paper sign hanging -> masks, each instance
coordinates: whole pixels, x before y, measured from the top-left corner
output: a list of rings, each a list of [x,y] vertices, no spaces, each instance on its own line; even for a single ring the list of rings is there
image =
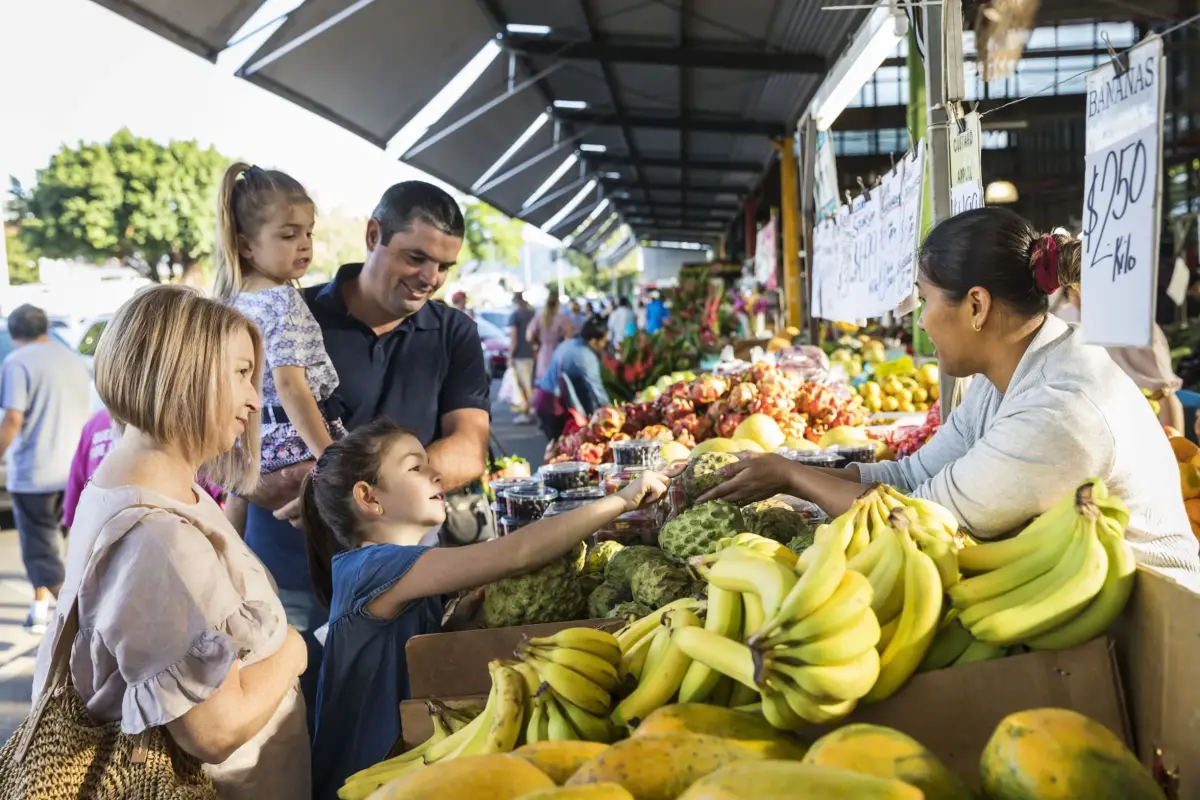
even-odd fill
[[[1115,346],[1146,346],[1150,343],[1154,314],[1161,207],[1160,165],[1163,122],[1163,49],[1161,37],[1152,36],[1126,54],[1089,73],[1086,79],[1086,132],[1083,228],[1081,333],[1087,343]]]
[[[923,192],[925,185],[925,145],[921,140],[905,160],[902,189],[900,252],[898,263],[898,274],[895,286],[898,293],[906,288],[907,296],[898,303],[898,312],[905,313],[916,308],[914,287],[916,281],[917,253],[921,243],[921,224],[923,204]]]
[[[981,166],[981,129],[979,113],[972,112],[963,116],[961,129],[951,121],[950,157],[951,197],[952,214],[956,215],[964,211],[983,207],[983,188]]]
[[[769,221],[759,230],[756,239],[756,246],[754,260],[754,275],[756,281],[763,284],[769,290],[774,290],[777,285],[777,215],[772,211]]]
[[[829,132],[818,132],[817,137],[817,151],[815,155],[814,185],[815,217],[818,222],[832,218],[838,206],[838,181],[833,140]]]

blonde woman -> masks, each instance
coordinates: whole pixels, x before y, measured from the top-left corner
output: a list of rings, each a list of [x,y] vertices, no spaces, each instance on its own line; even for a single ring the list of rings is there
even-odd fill
[[[557,291],[552,290],[549,294],[544,308],[529,324],[527,331],[527,340],[533,347],[535,363],[534,381],[539,380],[548,370],[556,349],[561,342],[575,336],[575,327],[569,317],[561,311],[560,297]]]
[[[127,734],[163,725],[181,748],[204,763],[222,799],[311,796],[304,703],[297,682],[308,660],[301,636],[288,626],[271,578],[231,527],[215,502],[193,482],[197,471],[232,491],[248,491],[258,479],[262,342],[255,326],[235,311],[184,287],[162,286],[142,291],[121,308],[103,335],[95,360],[96,389],[123,433],[83,491],[76,509],[58,615],[40,648],[34,682],[35,699],[44,684],[55,638],[76,597],[79,602],[79,630],[70,662],[72,680],[94,718],[119,722]]]

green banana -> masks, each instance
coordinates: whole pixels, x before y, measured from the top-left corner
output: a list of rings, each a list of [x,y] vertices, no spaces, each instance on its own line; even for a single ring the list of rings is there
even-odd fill
[[[742,601],[740,593],[722,589],[714,585],[709,585],[708,607],[703,630],[710,632],[726,640],[731,640],[740,634],[742,623]],[[693,656],[693,663],[689,666],[679,689],[679,703],[702,702],[707,700],[715,688],[722,673],[714,669],[705,662],[697,660]]]
[[[997,659],[1006,656],[1008,651],[1007,647],[995,645],[986,642],[974,641],[953,661],[953,666],[957,666],[972,663]]]
[[[954,617],[947,623],[940,627],[917,671],[921,672],[942,669],[953,664],[974,641],[969,631],[958,621],[956,610],[950,610]]]
[[[1056,535],[1047,534],[1044,543],[1034,552],[1007,563],[996,569],[964,579],[947,590],[954,607],[964,608],[1003,594],[1050,571],[1059,563],[1071,539],[1072,527],[1064,525],[1057,530]],[[993,546],[984,544],[966,548],[959,555],[960,563],[964,552]]]
[[[611,718],[616,726],[625,728],[636,727],[637,722],[651,712],[668,703],[678,690],[691,660],[681,649],[671,642],[670,631],[685,627],[701,628],[701,620],[692,612],[680,609],[672,612],[667,616],[668,636],[665,652],[652,668],[648,667],[637,688],[612,711]]]

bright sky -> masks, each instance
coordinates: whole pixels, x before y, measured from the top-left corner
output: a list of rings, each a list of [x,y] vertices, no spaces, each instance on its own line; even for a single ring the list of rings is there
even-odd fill
[[[0,75],[4,76],[0,99],[0,177],[12,174],[28,187],[61,144],[105,140],[121,127],[157,140],[192,139],[215,146],[225,155],[285,170],[303,183],[321,207],[342,209],[356,216],[367,216],[383,190],[396,181],[415,178],[438,181],[385,155],[383,151],[337,126],[233,75],[233,71],[271,31],[226,52],[216,66],[88,0],[0,0]],[[298,4],[298,0],[268,0],[262,11],[246,25],[249,31]],[[527,225],[540,241],[549,238]]]

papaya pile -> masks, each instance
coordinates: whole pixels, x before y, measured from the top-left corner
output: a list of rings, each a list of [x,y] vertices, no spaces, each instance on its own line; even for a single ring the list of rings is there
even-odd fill
[[[795,798],[882,800],[1164,800],[1163,792],[1122,741],[1105,727],[1073,711],[1051,707],[1014,713],[999,723],[981,755],[979,771],[980,794],[917,741],[898,730],[864,723],[838,727],[806,746],[798,736],[777,730],[758,713],[699,703],[666,705],[641,720],[629,737],[612,744],[554,739],[526,744],[509,753],[493,753],[448,759],[399,775],[369,796],[374,800],[653,800],[788,800]]]

